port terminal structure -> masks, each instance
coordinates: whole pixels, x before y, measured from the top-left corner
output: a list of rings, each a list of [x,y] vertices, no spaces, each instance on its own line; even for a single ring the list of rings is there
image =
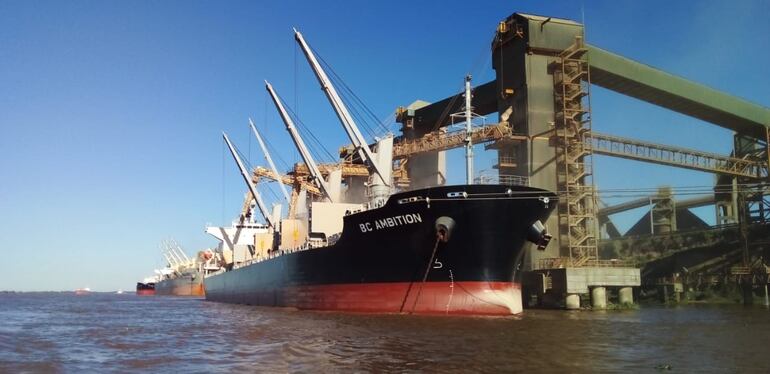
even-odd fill
[[[545,225],[553,237],[552,244],[543,251],[532,251],[526,264],[525,290],[542,304],[549,303],[572,309],[581,307],[581,299],[589,300],[593,308],[605,308],[609,296],[621,303],[633,303],[633,286],[657,286],[666,294],[682,295],[684,278],[710,285],[716,280],[741,285],[749,294],[768,285],[768,268],[764,259],[770,257],[770,177],[770,109],[730,95],[618,55],[586,43],[583,24],[567,19],[516,13],[500,21],[490,47],[496,79],[473,87],[473,113],[480,116],[497,113],[500,122],[475,127],[471,132],[449,130],[465,104],[462,92],[431,104],[420,100],[396,110],[402,134],[393,141],[397,183],[414,188],[441,184],[445,170],[444,151],[473,142],[497,151],[497,183],[524,184],[559,192],[558,208]],[[734,131],[733,152],[725,155],[599,133],[592,130],[590,88],[594,85]],[[669,188],[647,197],[612,206],[602,206],[594,186],[592,155],[610,156],[716,174],[714,195],[677,202]],[[650,213],[623,236],[611,223],[612,214],[649,205]],[[717,227],[708,227],[687,209],[709,205],[715,206]]]

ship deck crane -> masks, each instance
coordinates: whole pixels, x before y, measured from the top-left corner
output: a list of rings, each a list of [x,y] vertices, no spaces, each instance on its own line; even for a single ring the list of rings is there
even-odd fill
[[[307,180],[307,169],[304,164],[300,164],[304,167],[304,173],[294,173],[294,175],[282,175],[263,167],[259,166],[254,167],[252,174],[252,180],[256,185],[262,178],[276,181],[284,185],[292,186],[292,196],[296,198],[301,190],[305,190],[306,192],[323,198],[323,193],[317,186]],[[250,192],[247,192],[241,212],[241,217],[248,216],[252,199]],[[289,202],[289,217],[294,217],[295,202],[293,197]]]
[[[271,215],[264,204],[260,195],[250,177],[248,172],[242,163],[229,139],[225,133],[223,133],[223,137],[242,175],[261,213],[270,227],[275,228],[275,224]]]
[[[280,175],[276,166],[273,161],[263,140],[256,128],[251,118],[249,118],[249,123],[252,130],[263,152],[265,158],[272,171],[276,176]],[[280,189],[287,203],[291,203],[291,199],[285,187],[282,183],[279,183]]]
[[[179,257],[183,259],[184,259],[185,263],[190,261],[190,259],[183,250],[182,250],[180,245],[172,238],[169,244],[170,248],[175,251],[178,252]]]
[[[178,265],[174,259],[168,253],[162,252],[162,254],[167,261],[169,265],[169,267],[174,267],[178,266]]]
[[[266,87],[290,135],[302,158],[309,170],[314,184],[322,191],[325,198],[332,202],[336,202],[330,192],[330,187],[323,178],[318,166],[301,138],[297,132],[296,128],[288,113],[269,82],[265,81]]]
[[[188,262],[188,259],[187,259],[182,255],[177,252],[173,247],[170,247],[170,251],[173,253],[179,258],[182,265]]]
[[[307,181],[306,174],[282,175],[263,167],[258,166],[253,169],[253,180],[257,183],[262,178],[269,179],[292,187],[297,190],[304,190],[314,195],[323,197],[323,194],[321,190],[313,184]]]
[[[390,169],[391,165],[379,165],[368,144],[360,132],[345,104],[342,101],[335,88],[324,71],[300,32],[294,29],[295,35],[295,40],[299,43],[321,86],[328,99],[355,148],[358,149],[361,159],[371,167],[379,177],[383,184],[389,187],[390,181],[384,176],[389,176],[390,173],[384,174],[381,168],[386,166]]]
[[[184,263],[185,262],[183,258],[178,254],[172,250],[170,245],[168,241],[163,239],[162,244],[165,248],[165,253],[169,255],[173,259],[175,260],[174,266],[178,266]]]

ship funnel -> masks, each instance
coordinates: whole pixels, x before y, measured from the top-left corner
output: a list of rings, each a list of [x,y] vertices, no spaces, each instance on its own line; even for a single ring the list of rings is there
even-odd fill
[[[537,245],[537,250],[545,250],[545,249],[552,238],[552,235],[548,234],[546,229],[540,220],[536,220],[533,224],[528,230],[527,239],[531,242]]]

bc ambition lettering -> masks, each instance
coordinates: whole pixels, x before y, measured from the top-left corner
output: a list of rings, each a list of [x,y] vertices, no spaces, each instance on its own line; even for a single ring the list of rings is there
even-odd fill
[[[409,214],[401,215],[379,219],[369,222],[360,223],[359,226],[360,230],[364,233],[408,224],[421,223],[422,219],[420,213]]]

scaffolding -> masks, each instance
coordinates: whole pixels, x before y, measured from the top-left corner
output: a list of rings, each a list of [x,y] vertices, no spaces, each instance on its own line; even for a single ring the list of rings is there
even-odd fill
[[[737,193],[740,201],[741,208],[739,208],[740,215],[740,220],[744,220],[747,224],[770,223],[770,185],[766,182],[770,182],[770,174],[767,167],[770,166],[770,128],[766,128],[766,135],[764,139],[757,139],[753,137],[739,134],[734,135],[734,152],[736,156],[764,165],[765,167],[758,170],[757,175],[752,178],[748,178],[744,176],[738,176],[736,179],[738,189]],[[766,183],[757,183],[759,179]]]

